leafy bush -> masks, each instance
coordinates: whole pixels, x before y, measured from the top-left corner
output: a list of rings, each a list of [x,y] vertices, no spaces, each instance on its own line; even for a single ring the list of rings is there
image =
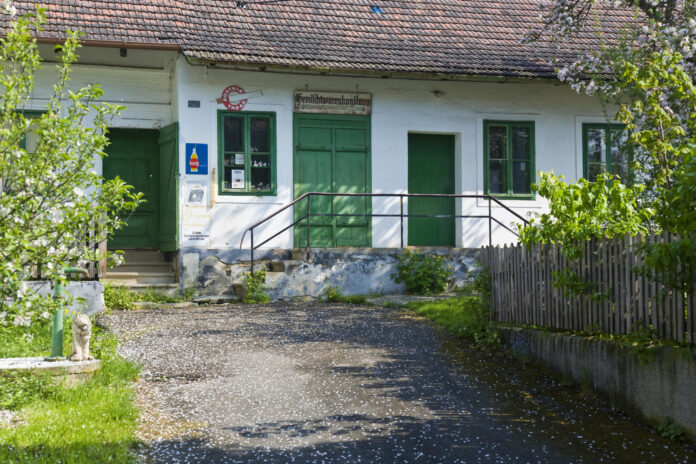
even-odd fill
[[[452,267],[444,263],[444,258],[440,256],[416,252],[406,251],[398,257],[397,269],[397,273],[392,275],[396,283],[403,282],[406,286],[407,293],[425,295],[442,292],[447,289],[448,281],[453,273]]]
[[[338,287],[331,286],[326,289],[323,300],[336,303],[361,304],[367,304],[367,298],[363,295],[355,295],[349,296],[343,295]]]
[[[135,308],[134,302],[138,300],[134,293],[125,286],[120,284],[106,283],[104,291],[104,299],[106,310],[109,311],[114,309],[127,310],[131,310]]]
[[[267,287],[265,285],[266,271],[258,271],[253,274],[250,272],[245,274],[244,280],[247,292],[241,302],[250,304],[257,303],[266,303],[270,301],[270,296],[265,291]]]

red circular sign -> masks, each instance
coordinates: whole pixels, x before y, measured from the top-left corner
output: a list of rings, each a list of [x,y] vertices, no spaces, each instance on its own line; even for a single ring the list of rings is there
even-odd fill
[[[222,102],[225,107],[229,110],[234,111],[239,111],[243,109],[247,102],[247,99],[237,99],[236,97],[239,95],[244,95],[245,93],[244,89],[240,87],[235,85],[231,85],[224,89],[222,96]]]

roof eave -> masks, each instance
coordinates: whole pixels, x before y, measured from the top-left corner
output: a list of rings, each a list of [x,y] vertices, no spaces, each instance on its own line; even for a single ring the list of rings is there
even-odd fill
[[[82,46],[114,48],[139,49],[170,51],[180,52],[181,46],[177,44],[150,42],[138,42],[107,40],[97,40],[80,38],[79,41]],[[37,38],[37,43],[54,45],[64,43],[66,39],[57,37],[41,37]]]
[[[469,74],[453,72],[449,73],[418,71],[408,71],[369,69],[354,69],[324,66],[293,65],[258,63],[228,60],[214,60],[195,57],[185,51],[184,56],[190,65],[205,66],[242,71],[266,72],[353,77],[387,78],[424,80],[455,81],[506,83],[528,83],[532,82],[547,83],[559,83],[558,79],[554,77],[541,76],[497,75],[493,73],[487,74]]]

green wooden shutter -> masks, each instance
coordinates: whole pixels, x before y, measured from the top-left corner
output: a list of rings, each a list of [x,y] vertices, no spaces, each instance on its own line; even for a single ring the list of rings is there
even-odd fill
[[[178,123],[174,123],[161,129],[159,138],[160,158],[160,220],[159,235],[160,249],[164,251],[172,251],[177,250],[179,241],[178,232],[179,217],[178,212],[178,168],[179,162]]]

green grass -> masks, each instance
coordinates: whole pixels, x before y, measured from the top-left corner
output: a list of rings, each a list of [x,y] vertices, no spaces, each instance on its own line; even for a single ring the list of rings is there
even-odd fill
[[[482,302],[481,297],[477,295],[464,296],[432,301],[407,303],[407,307],[420,315],[433,321],[450,333],[459,337],[468,338],[473,338],[478,345],[496,345],[499,339],[497,333],[489,330],[489,310]]]
[[[367,305],[367,300],[366,296],[362,295],[353,295],[349,296],[343,295],[338,287],[328,287],[325,292],[323,299],[324,301],[336,303],[345,303],[350,304]]]
[[[124,285],[107,282],[105,285],[104,298],[106,307],[108,311],[115,309],[124,310],[131,310],[136,308],[135,302],[168,303],[190,302],[196,295],[196,290],[193,288],[186,288],[179,294],[175,296],[166,295],[151,288],[146,289],[142,292],[134,292]]]
[[[24,424],[10,428],[0,428],[0,463],[99,463],[103,462],[132,463],[135,459],[130,451],[136,441],[134,435],[138,411],[134,404],[133,382],[138,376],[139,368],[132,363],[118,357],[115,353],[116,341],[113,336],[93,326],[93,336],[90,347],[95,357],[102,360],[102,367],[89,382],[71,389],[54,385],[48,378],[29,375],[0,376],[0,408],[16,410]],[[42,356],[50,353],[50,322],[35,323],[29,330],[35,335],[31,341],[22,335],[27,328],[1,327],[0,357],[31,356]],[[70,320],[65,320],[64,354],[70,354]]]

